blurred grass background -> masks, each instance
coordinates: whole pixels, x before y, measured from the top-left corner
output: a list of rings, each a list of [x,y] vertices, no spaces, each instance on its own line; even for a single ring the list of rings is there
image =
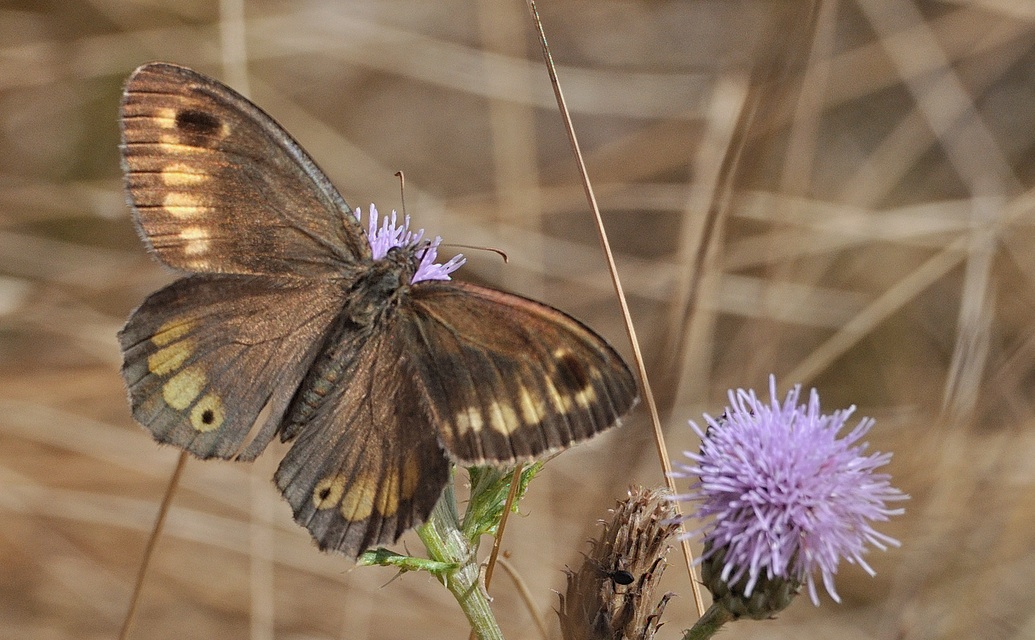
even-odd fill
[[[903,541],[903,548],[870,556],[877,578],[846,564],[836,580],[844,604],[797,602],[776,621],[736,624],[728,638],[1035,638],[1035,213],[1035,5],[1029,0],[939,0],[544,2],[541,12],[615,250],[674,455],[695,445],[685,420],[721,411],[729,386],[764,388],[773,371],[783,392],[794,382],[817,387],[828,410],[854,404],[879,422],[869,438],[875,449],[894,451],[894,483],[913,496],[906,515],[880,528]],[[143,547],[177,451],[159,447],[128,416],[114,335],[132,307],[173,276],[148,257],[134,231],[119,183],[117,105],[126,74],[143,62],[161,59],[191,66],[243,88],[303,143],[352,205],[398,207],[397,170],[407,173],[407,208],[419,224],[453,242],[499,247],[511,256],[507,266],[490,253],[474,252],[461,276],[543,299],[587,321],[629,355],[617,307],[524,4],[516,0],[232,1],[86,0],[40,2],[6,0],[0,4],[0,638],[114,638],[121,623]],[[139,610],[133,638],[465,638],[465,622],[443,588],[423,574],[401,576],[318,553],[269,481],[283,448],[273,447],[255,465],[189,462]],[[624,426],[551,461],[508,528],[504,545],[557,638],[556,591],[613,504],[631,483],[662,483],[643,405]],[[497,572],[494,606],[508,639],[539,637],[510,580]],[[675,638],[695,617],[677,549],[665,581],[680,596],[669,604],[663,635]]]

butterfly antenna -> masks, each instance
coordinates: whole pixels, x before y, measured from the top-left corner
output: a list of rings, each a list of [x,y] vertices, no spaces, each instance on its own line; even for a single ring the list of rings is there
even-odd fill
[[[406,213],[405,198],[405,179],[403,171],[399,170],[394,175],[399,178],[400,183],[401,201],[402,214],[405,218]]]
[[[503,250],[493,247],[475,246],[463,244],[451,243],[443,243],[439,246],[446,247],[451,247],[492,252],[498,254],[503,260],[505,264],[509,264],[509,257]]]
[[[667,487],[674,496],[678,493],[672,475],[672,468],[668,454],[657,406],[649,382],[646,369],[627,302],[603,223],[599,208],[561,87],[543,26],[534,0],[526,0],[537,34],[557,103],[590,207],[594,215],[599,239],[625,323],[645,401],[651,420],[657,453]],[[686,536],[681,536],[680,544],[699,616],[704,616],[704,607],[699,585],[693,569],[693,555]],[[679,508],[677,504],[676,509],[679,516]]]

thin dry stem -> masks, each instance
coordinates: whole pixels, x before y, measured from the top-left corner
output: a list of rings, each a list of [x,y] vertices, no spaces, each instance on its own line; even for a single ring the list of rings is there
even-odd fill
[[[545,620],[535,606],[534,600],[526,582],[514,566],[504,558],[498,558],[497,563],[507,574],[513,582],[527,610],[533,619],[538,629],[543,640],[549,640],[549,635]]]
[[[145,580],[149,570],[154,551],[161,534],[174,495],[187,460],[188,455],[186,451],[182,451],[179,456],[175,467],[167,485],[165,493],[161,502],[156,520],[146,545],[143,558],[138,570],[129,606],[124,619],[119,635],[119,640],[126,640],[129,634]]]
[[[627,302],[603,223],[599,208],[571,120],[542,25],[534,0],[527,1],[537,29],[545,60],[558,105],[576,161],[588,201],[593,212],[599,238],[616,294],[620,304],[623,318],[632,349],[646,404],[650,414],[657,453],[667,487],[673,494],[677,493],[657,406],[649,382],[645,365]],[[691,587],[699,616],[705,611],[698,582],[693,569],[693,555],[687,539],[682,538],[680,542]]]
[[[512,507],[519,487],[521,483],[521,476],[524,466],[519,464],[515,468],[512,475],[509,489],[499,524],[496,533],[490,555],[486,566],[484,579],[486,591],[489,587],[491,582],[494,567],[497,561],[502,540]]]

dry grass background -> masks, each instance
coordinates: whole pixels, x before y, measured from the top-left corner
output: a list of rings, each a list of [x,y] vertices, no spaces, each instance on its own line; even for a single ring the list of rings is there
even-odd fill
[[[728,386],[764,387],[767,375],[818,387],[828,409],[855,403],[879,421],[869,440],[879,450],[892,450],[895,484],[912,495],[907,514],[881,529],[903,540],[903,549],[871,555],[877,579],[846,565],[837,580],[844,604],[797,602],[776,621],[737,624],[730,638],[1035,638],[1035,191],[1035,7],[1030,0],[844,0],[822,3],[810,19],[805,2],[544,2],[541,10],[615,248],[674,453],[694,445],[684,421],[721,409]],[[178,456],[131,422],[124,398],[115,333],[132,307],[172,277],[147,256],[134,232],[120,188],[116,111],[122,81],[134,66],[156,58],[186,64],[243,87],[307,147],[352,205],[398,206],[395,170],[406,171],[408,209],[421,224],[455,242],[502,247],[512,263],[476,251],[462,276],[540,297],[586,320],[629,354],[606,271],[523,4],[516,0],[247,1],[244,11],[200,0],[0,2],[0,638],[114,638],[161,492]],[[281,450],[274,447],[254,465],[190,461],[143,597],[134,638],[463,638],[465,621],[437,583],[420,574],[401,577],[318,553],[269,482]],[[504,543],[557,636],[554,593],[606,511],[631,483],[662,482],[643,409],[623,427],[554,460],[533,487]],[[508,639],[538,637],[511,583],[498,573],[494,605]],[[694,619],[685,572],[675,565],[665,578],[679,598],[670,603],[663,635],[673,638]]]

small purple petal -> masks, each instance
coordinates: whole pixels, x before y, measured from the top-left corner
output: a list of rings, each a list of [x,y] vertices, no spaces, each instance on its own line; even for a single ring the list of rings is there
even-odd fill
[[[410,217],[406,215],[402,224],[398,225],[397,212],[393,210],[390,217],[384,216],[378,226],[378,213],[375,206],[371,203],[368,227],[368,241],[370,245],[373,259],[380,260],[384,258],[390,249],[397,247],[413,248],[418,252],[422,251],[418,246],[424,239],[424,228],[414,232],[409,229]],[[442,265],[435,263],[438,248],[441,243],[441,238],[437,237],[432,241],[426,244],[417,267],[411,279],[411,284],[426,280],[450,280],[450,274],[465,263],[466,259],[462,254],[458,254]],[[357,208],[355,215],[357,220],[361,220],[362,210]]]
[[[417,269],[412,279],[413,283],[424,280],[450,280],[450,274],[465,263],[466,259],[462,254],[458,254],[443,264],[438,264],[434,262],[437,257],[437,249],[443,239],[437,237],[430,243],[424,252]]]

